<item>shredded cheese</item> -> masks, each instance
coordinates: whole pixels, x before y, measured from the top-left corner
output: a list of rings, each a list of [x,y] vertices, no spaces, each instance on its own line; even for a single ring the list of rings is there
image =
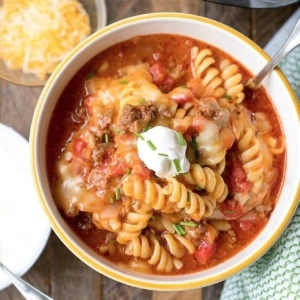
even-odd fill
[[[65,55],[81,41],[91,33],[90,22],[88,15],[80,3],[76,0],[3,0],[3,4],[0,8],[0,37],[1,41],[0,56],[8,69],[13,70],[21,70],[27,74],[33,74],[42,79],[46,77],[47,74],[51,74],[55,68]]]

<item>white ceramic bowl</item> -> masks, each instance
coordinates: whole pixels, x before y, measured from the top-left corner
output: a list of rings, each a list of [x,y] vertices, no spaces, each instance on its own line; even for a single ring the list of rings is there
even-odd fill
[[[40,205],[37,197],[31,176],[29,157],[29,145],[26,139],[10,127],[0,123],[0,204],[1,209],[0,218],[0,239],[1,243],[0,250],[0,261],[13,272],[21,276],[29,270],[37,260],[45,247],[49,237],[51,230],[50,226]],[[0,270],[0,291],[10,285],[11,281],[7,276],[3,270]],[[18,182],[18,188],[13,188],[14,182]],[[17,220],[17,222],[12,222],[12,220]]]
[[[32,74],[25,74],[20,70],[11,70],[7,68],[4,62],[0,58],[0,78],[16,84],[27,86],[44,86],[49,77],[47,75],[45,79],[41,79],[36,76]],[[84,8],[88,14],[90,20],[91,32],[93,33],[102,28],[106,25],[107,19],[106,5],[104,0],[80,0]],[[4,0],[0,0],[0,8],[2,5]]]
[[[300,149],[299,108],[296,97],[286,78],[278,69],[265,79],[264,85],[280,115],[287,146],[287,158],[284,182],[277,205],[267,225],[252,243],[236,255],[223,263],[208,270],[184,276],[150,276],[123,270],[113,265],[90,250],[68,227],[58,211],[52,198],[46,174],[45,153],[45,147],[48,124],[55,105],[58,98],[68,81],[79,68],[92,57],[111,45],[138,35],[143,35],[157,33],[169,33],[183,35],[207,42],[223,50],[244,64],[254,75],[266,64],[269,59],[268,55],[256,44],[235,30],[217,22],[204,18],[192,15],[173,13],[158,13],[133,17],[108,26],[89,37],[72,51],[62,62],[51,76],[44,89],[37,105],[32,124],[30,141],[33,175],[39,197],[51,223],[53,229],[66,246],[85,263],[99,272],[120,282],[145,289],[162,290],[166,291],[191,289],[210,285],[224,280],[240,271],[254,262],[259,258],[272,246],[282,233],[292,217],[297,206],[300,193],[299,183],[300,179],[300,162],[299,157]]]

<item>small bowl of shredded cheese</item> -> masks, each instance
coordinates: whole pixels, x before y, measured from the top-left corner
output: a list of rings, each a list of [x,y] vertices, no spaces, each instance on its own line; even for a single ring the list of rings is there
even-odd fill
[[[0,0],[0,37],[1,41],[0,54],[0,78],[4,79],[13,83],[28,86],[43,86],[53,71],[66,54],[89,35],[106,25],[106,8],[104,0],[21,0],[17,1],[13,0]]]

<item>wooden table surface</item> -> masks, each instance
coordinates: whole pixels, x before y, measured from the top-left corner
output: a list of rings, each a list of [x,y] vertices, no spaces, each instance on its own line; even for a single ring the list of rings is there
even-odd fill
[[[56,300],[94,300],[99,299],[110,300],[114,299],[123,300],[131,299],[144,300],[176,300],[195,299],[211,300],[218,299],[223,285],[222,283],[200,289],[180,292],[165,292],[149,291],[127,286],[105,277],[91,269],[73,255],[52,232],[46,247],[35,264],[23,277],[27,281]],[[230,7],[198,0],[106,0],[108,25],[121,19],[144,13],[169,11],[189,13],[207,17],[229,25],[252,39],[263,47],[273,35],[300,5],[296,4],[288,7],[273,9],[251,9]],[[10,126],[28,139],[33,112],[42,88],[38,87],[25,87],[12,84],[0,79],[0,122]],[[11,299],[15,300],[24,299],[12,285],[0,292],[0,300]]]

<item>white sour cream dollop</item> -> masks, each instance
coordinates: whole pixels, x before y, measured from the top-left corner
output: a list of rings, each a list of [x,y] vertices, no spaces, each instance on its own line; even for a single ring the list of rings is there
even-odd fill
[[[175,176],[179,174],[189,172],[190,164],[186,157],[186,150],[187,146],[185,141],[182,140],[179,133],[167,127],[161,126],[156,126],[141,134],[137,141],[138,154],[140,158],[145,164],[147,168],[153,170],[158,177],[163,178],[167,178]]]

